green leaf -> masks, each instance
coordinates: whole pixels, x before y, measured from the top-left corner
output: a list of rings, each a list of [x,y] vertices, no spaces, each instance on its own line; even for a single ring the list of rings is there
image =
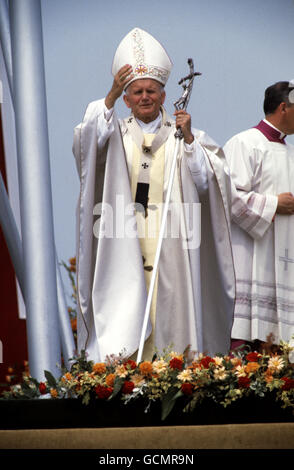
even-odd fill
[[[46,379],[49,386],[50,387],[55,388],[57,387],[57,383],[55,378],[52,374],[52,373],[46,370],[45,369],[44,374]]]
[[[172,410],[173,409],[177,399],[183,395],[182,391],[174,388],[171,388],[163,398],[162,401],[162,407],[161,420],[165,420]]]
[[[116,396],[120,391],[123,385],[125,379],[124,378],[116,377],[114,383],[113,394],[112,392],[111,396],[107,399],[110,400]]]
[[[90,394],[91,393],[87,392],[83,395],[82,402],[82,404],[87,405],[89,404],[90,400],[91,396],[90,398]]]

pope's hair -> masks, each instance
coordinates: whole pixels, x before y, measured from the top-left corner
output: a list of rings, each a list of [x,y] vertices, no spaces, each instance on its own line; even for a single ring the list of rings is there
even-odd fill
[[[162,94],[164,91],[164,85],[157,81],[158,80],[153,79],[151,80],[155,81],[159,88],[159,90]],[[131,84],[138,80],[139,80],[141,79],[137,79],[130,83],[124,91],[127,96],[129,93],[130,88],[129,90],[129,88]],[[144,79],[144,77],[140,78],[143,79]]]

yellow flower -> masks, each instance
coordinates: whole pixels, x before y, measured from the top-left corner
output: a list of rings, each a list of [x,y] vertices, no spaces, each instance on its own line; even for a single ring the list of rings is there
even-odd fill
[[[167,370],[168,366],[168,365],[163,359],[159,359],[161,360],[154,361],[152,365],[153,366],[153,370],[154,372],[159,374]]]
[[[93,372],[95,372],[97,374],[102,374],[106,372],[106,367],[105,363],[95,363],[92,368]]]
[[[285,362],[283,358],[278,356],[279,355],[275,355],[271,357],[268,362],[268,368],[273,372],[277,372],[281,370],[285,366]]]
[[[183,382],[188,382],[192,380],[192,371],[189,369],[185,369],[177,375],[177,378]]]

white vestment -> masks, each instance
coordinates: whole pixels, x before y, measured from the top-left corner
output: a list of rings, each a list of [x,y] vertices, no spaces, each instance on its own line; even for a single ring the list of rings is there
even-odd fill
[[[231,176],[236,186],[239,198],[234,199],[233,207],[232,240],[236,274],[236,301],[232,337],[249,341],[257,340],[266,341],[272,334],[277,345],[281,339],[289,342],[294,332],[294,252],[292,235],[294,228],[294,217],[276,214],[277,202],[277,195],[284,192],[294,192],[294,149],[292,145],[271,141],[258,129],[254,128],[242,132],[230,139],[223,148],[230,168]]]
[[[75,156],[80,177],[80,195],[77,210],[77,280],[79,313],[78,322],[78,333],[79,349],[86,349],[93,360],[104,360],[106,355],[117,354],[124,351],[129,357],[138,349],[147,297],[144,269],[138,236],[123,235],[106,237],[104,231],[110,212],[103,209],[97,225],[97,204],[103,202],[103,208],[111,208],[114,222],[113,233],[115,233],[123,213],[134,221],[133,201],[130,174],[134,139],[129,126],[130,118],[119,122],[114,113],[111,124],[112,128],[106,141],[97,136],[97,123],[104,112],[104,99],[89,104],[83,122],[75,128],[73,151]],[[193,162],[189,166],[187,161],[190,157],[181,140],[176,176],[174,180],[167,226],[171,226],[171,221],[185,219],[184,228],[177,237],[167,236],[163,239],[159,265],[156,307],[155,344],[160,351],[172,344],[175,351],[182,352],[189,344],[192,350],[214,354],[218,352],[227,353],[229,349],[235,294],[235,280],[230,235],[230,182],[223,168],[224,158],[222,153],[213,141],[201,131],[193,131],[198,143],[202,147],[207,173],[207,191],[201,195],[201,229],[202,233],[200,249],[187,243],[189,224],[199,213],[199,196],[195,183],[199,169],[199,164],[193,176]],[[170,120],[165,125],[170,128],[165,142],[164,155],[163,200],[166,193],[170,168],[175,148],[175,123]],[[189,207],[195,211],[188,218],[182,203],[190,203]],[[151,324],[149,324],[146,338],[151,334]]]

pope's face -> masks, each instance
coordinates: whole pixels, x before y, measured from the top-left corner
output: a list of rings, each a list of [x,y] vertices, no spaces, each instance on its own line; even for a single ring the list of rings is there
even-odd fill
[[[160,108],[165,99],[165,93],[160,83],[152,79],[137,79],[129,85],[123,98],[128,108],[130,108],[136,118],[146,123],[150,122],[157,118],[160,112]]]

